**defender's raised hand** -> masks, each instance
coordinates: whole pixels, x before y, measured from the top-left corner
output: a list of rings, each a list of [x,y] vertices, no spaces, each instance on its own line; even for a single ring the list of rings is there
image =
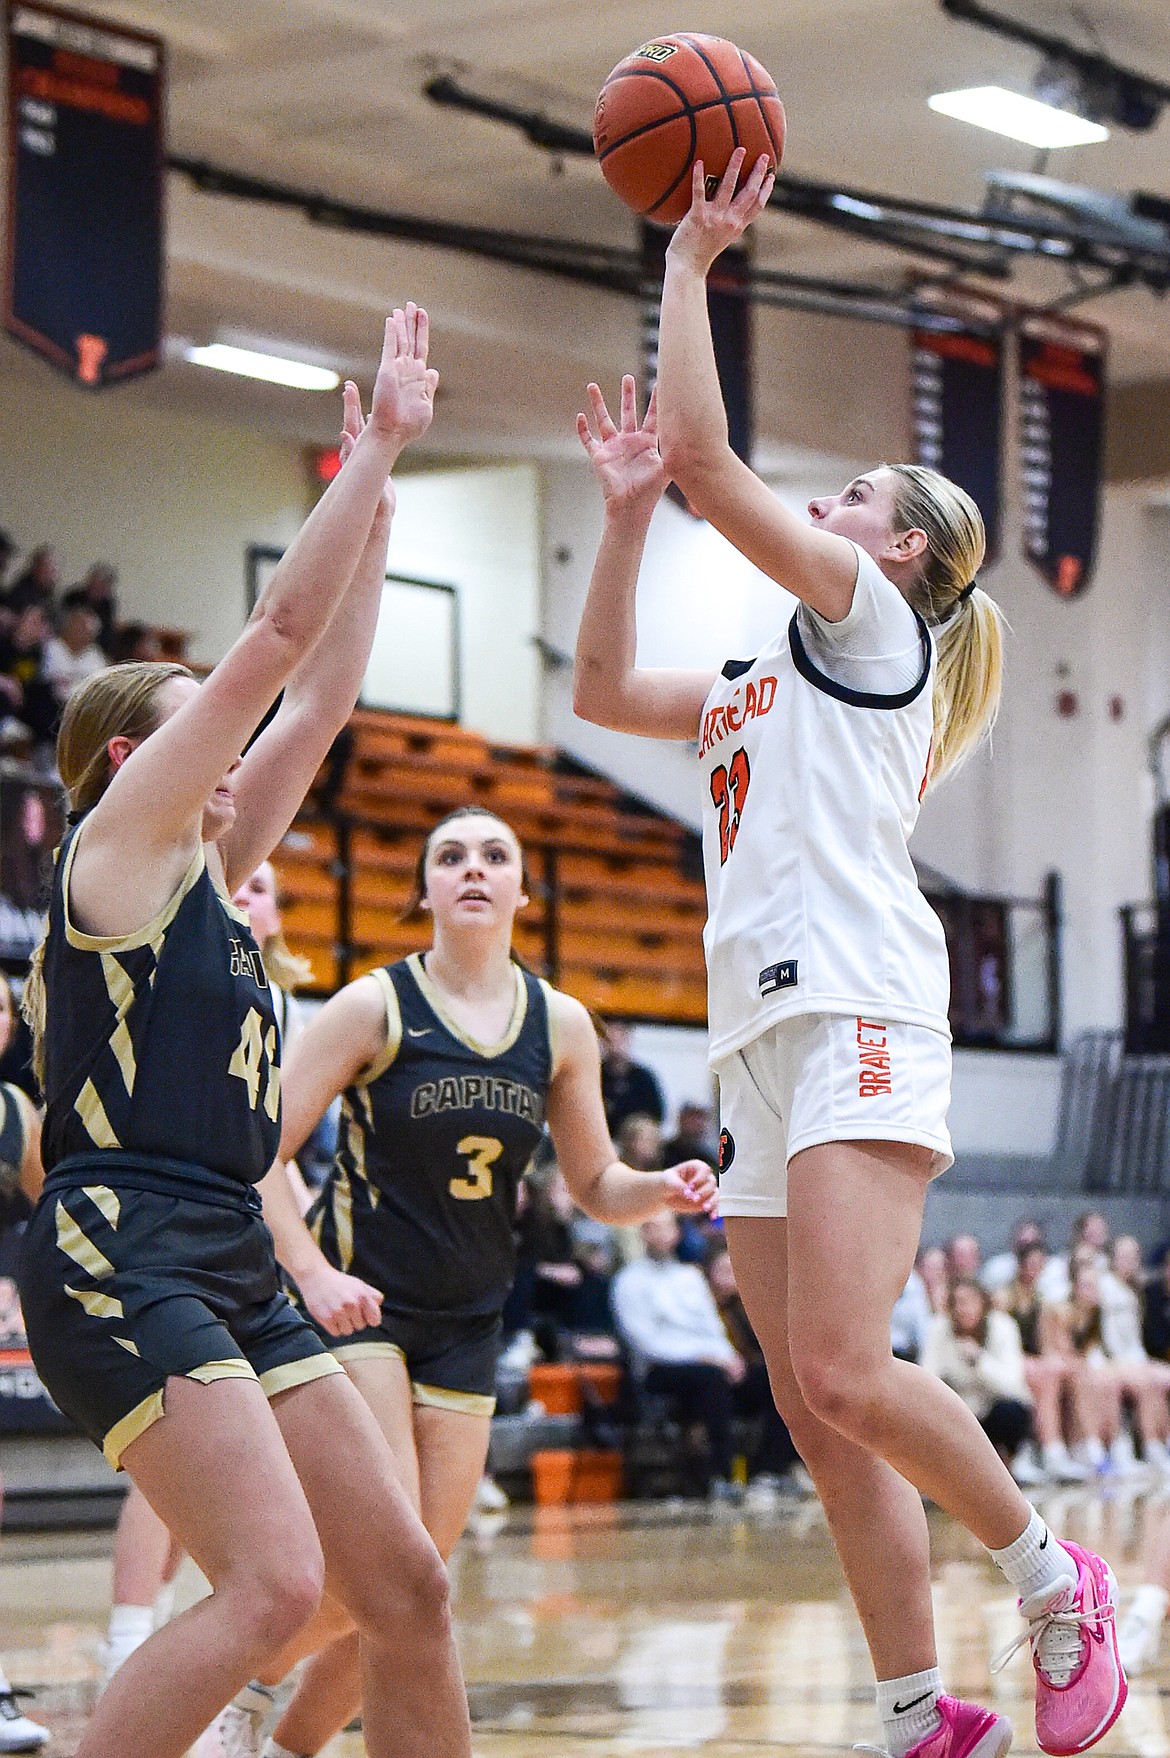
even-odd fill
[[[629,374],[622,379],[620,427],[613,421],[599,387],[592,382],[587,388],[593,415],[592,425],[586,413],[577,414],[577,431],[602,489],[607,511],[652,511],[669,482],[658,450],[656,397],[652,393],[643,423],[638,423],[635,379]]]
[[[382,357],[374,387],[369,423],[378,436],[402,448],[425,433],[431,422],[439,373],[427,366],[429,339],[429,319],[424,309],[409,301],[404,309],[396,309],[386,323]]]

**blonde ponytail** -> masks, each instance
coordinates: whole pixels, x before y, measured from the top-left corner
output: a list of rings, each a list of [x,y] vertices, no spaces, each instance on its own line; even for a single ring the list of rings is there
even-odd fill
[[[290,994],[313,979],[313,966],[307,958],[294,954],[287,942],[282,930],[278,930],[264,941],[261,952],[264,969],[271,983]]]
[[[937,471],[921,465],[891,465],[895,480],[895,525],[898,532],[919,528],[927,537],[924,567],[907,596],[932,629],[937,655],[933,700],[934,738],[929,786],[935,786],[969,757],[991,730],[998,712],[1003,678],[1003,635],[1006,623],[996,603],[974,580],[984,558],[986,542],[982,518],[971,496]]]
[[[168,662],[133,662],[111,666],[84,681],[70,696],[63,714],[56,747],[57,768],[68,797],[71,818],[83,815],[97,804],[112,777],[107,745],[117,736],[142,740],[158,726],[157,695],[162,686],[172,678],[192,678],[192,674],[184,665]],[[44,936],[33,952],[20,1006],[33,1038],[32,1067],[43,1094],[46,1003],[43,969],[45,942]]]

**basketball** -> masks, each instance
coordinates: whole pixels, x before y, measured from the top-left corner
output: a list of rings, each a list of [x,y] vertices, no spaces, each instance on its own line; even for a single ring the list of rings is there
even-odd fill
[[[601,89],[594,112],[594,148],[607,183],[633,211],[660,224],[673,225],[683,217],[691,203],[691,168],[701,158],[711,195],[737,146],[746,148],[745,177],[762,153],[768,156],[774,171],[780,166],[785,137],[785,112],[772,79],[759,62],[728,40],[706,34],[674,33],[645,43],[615,66]]]

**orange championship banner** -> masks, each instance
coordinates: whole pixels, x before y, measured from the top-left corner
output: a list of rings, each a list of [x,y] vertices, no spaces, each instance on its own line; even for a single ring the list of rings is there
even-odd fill
[[[33,0],[10,0],[7,13],[8,85],[8,186],[4,324],[9,332],[78,382],[93,389],[159,366],[162,328],[164,46],[160,38]]]

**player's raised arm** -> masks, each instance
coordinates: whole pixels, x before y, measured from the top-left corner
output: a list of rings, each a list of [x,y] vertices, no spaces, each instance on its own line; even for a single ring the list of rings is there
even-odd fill
[[[245,630],[202,687],[175,694],[162,721],[146,740],[113,739],[109,754],[113,776],[88,818],[74,867],[73,890],[83,916],[119,890],[145,893],[127,904],[128,920],[91,921],[92,932],[129,932],[165,900],[199,841],[200,814],[220,783],[238,766],[239,754],[273,700],[321,638],[351,582],[366,546],[391,468],[430,405],[434,379],[412,353],[403,312],[387,321],[371,419],[355,442],[351,457],[309,516],[262,595]],[[409,396],[399,394],[404,376],[412,386]],[[139,861],[146,865],[143,876],[132,872]]]
[[[637,581],[650,520],[668,481],[658,449],[654,398],[640,424],[637,418],[635,381],[628,375],[622,381],[620,426],[613,422],[597,384],[588,386],[592,415],[578,414],[577,429],[604,496],[605,523],[578,634],[574,680],[574,710],[580,718],[615,729],[659,738],[688,739],[695,737],[702,706],[714,680],[713,672],[637,668],[635,601]]]
[[[230,890],[267,856],[291,821],[324,756],[355,706],[369,660],[382,601],[388,540],[395,507],[394,487],[387,479],[349,586],[323,633],[290,677],[276,715],[248,752],[236,780],[236,822],[220,844]],[[343,475],[365,430],[375,420],[409,444],[430,428],[437,374],[427,366],[429,327],[427,313],[410,302],[394,316],[394,358],[379,371],[370,418],[363,419],[359,392],[347,383],[340,451]]]
[[[658,397],[660,445],[666,468],[695,508],[763,572],[833,621],[841,620],[850,609],[857,572],[856,553],[843,538],[812,528],[779,503],[767,487],[731,449],[711,337],[706,288],[707,273],[720,253],[739,238],[766,205],[774,181],[762,157],[737,193],[735,185],[745,157],[741,149],[735,153],[714,197],[706,199],[701,161],[694,166],[692,205],[668,246],[660,328]]]

